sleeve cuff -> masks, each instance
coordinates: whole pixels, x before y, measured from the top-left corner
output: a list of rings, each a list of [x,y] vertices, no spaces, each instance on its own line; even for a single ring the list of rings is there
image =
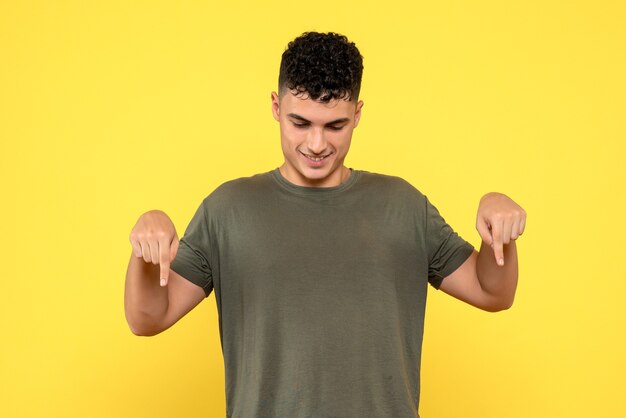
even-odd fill
[[[206,297],[208,297],[213,289],[212,277],[210,268],[207,262],[198,250],[193,249],[182,237],[179,242],[179,247],[175,258],[171,264],[170,268],[185,279],[203,288]]]

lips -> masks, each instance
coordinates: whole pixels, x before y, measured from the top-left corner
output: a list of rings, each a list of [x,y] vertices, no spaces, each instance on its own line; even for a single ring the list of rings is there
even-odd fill
[[[325,155],[319,156],[318,156],[307,154],[300,152],[303,156],[310,160],[315,162],[319,162],[333,154],[331,153]]]

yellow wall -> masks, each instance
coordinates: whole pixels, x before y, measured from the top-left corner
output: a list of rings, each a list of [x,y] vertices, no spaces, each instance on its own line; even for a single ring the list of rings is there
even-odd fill
[[[493,189],[508,194],[528,211],[527,231],[519,240],[520,278],[516,302],[510,310],[495,314],[480,311],[431,288],[427,313],[422,376],[421,414],[425,417],[625,417],[622,385],[626,374],[625,301],[626,125],[626,7],[621,1],[474,1],[366,2],[325,0],[313,2],[273,1],[258,6],[244,2],[169,2],[5,1],[0,4],[0,225],[2,277],[0,287],[0,417],[223,417],[225,413],[223,371],[214,294],[167,332],[151,338],[133,336],[124,320],[123,285],[131,248],[127,237],[140,214],[157,208],[169,213],[181,235],[201,199],[223,181],[275,168],[282,162],[277,125],[270,113],[270,92],[276,88],[280,56],[288,41],[306,30],[338,31],[355,41],[364,56],[363,113],[347,163],[352,167],[402,176],[426,193],[460,234],[478,247],[481,241],[473,225],[479,198]]]

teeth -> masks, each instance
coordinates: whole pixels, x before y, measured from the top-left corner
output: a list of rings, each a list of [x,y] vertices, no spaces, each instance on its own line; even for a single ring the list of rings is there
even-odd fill
[[[316,161],[321,161],[323,159],[327,157],[327,156],[320,157],[316,157],[305,154],[304,154],[306,157],[312,160],[318,162]]]

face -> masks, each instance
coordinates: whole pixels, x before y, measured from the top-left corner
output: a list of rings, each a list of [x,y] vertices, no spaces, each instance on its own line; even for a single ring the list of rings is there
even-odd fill
[[[343,164],[350,146],[353,130],[359,123],[363,101],[358,102],[341,100],[333,100],[327,103],[312,100],[306,96],[296,96],[291,92],[286,92],[281,99],[276,92],[271,92],[273,117],[280,123],[281,143],[285,161],[279,169],[285,178],[294,184],[307,187],[332,187],[341,184],[349,175],[349,169]]]

